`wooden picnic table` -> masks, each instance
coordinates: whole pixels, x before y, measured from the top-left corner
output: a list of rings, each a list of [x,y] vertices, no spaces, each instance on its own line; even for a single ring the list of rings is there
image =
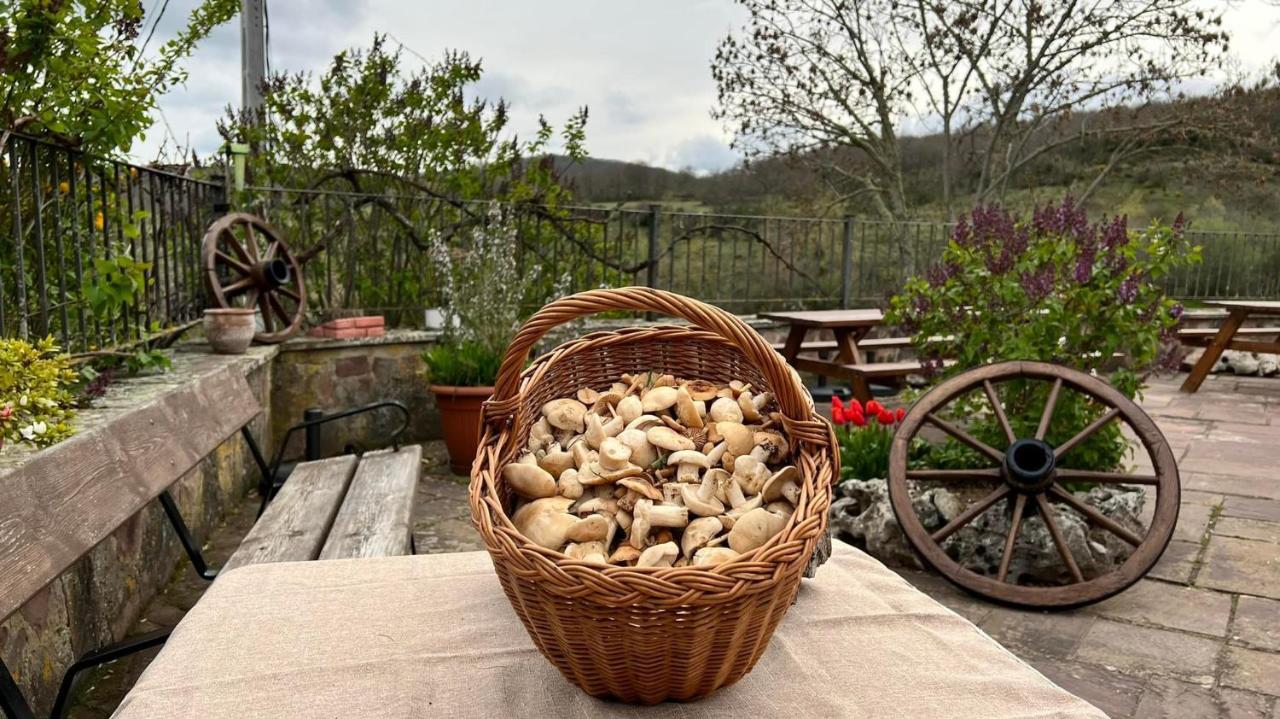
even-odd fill
[[[1280,353],[1280,339],[1267,342],[1250,340],[1236,339],[1244,323],[1251,315],[1280,316],[1280,301],[1240,300],[1238,301],[1211,301],[1204,304],[1227,310],[1228,314],[1217,332],[1208,343],[1202,355],[1193,368],[1181,387],[1182,392],[1195,393],[1225,350],[1230,349],[1249,352]]]

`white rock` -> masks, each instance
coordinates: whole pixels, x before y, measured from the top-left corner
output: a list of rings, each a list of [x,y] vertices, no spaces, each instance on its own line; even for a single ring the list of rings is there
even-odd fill
[[[1228,351],[1223,353],[1228,367],[1235,375],[1254,375],[1258,373],[1259,367],[1259,360],[1255,354],[1247,352]]]
[[[1275,355],[1263,354],[1259,356],[1259,363],[1258,374],[1262,376],[1271,376],[1280,373],[1280,356]]]

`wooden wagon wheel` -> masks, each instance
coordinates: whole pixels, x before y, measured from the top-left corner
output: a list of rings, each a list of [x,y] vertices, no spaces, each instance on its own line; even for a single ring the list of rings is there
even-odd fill
[[[973,593],[1010,605],[1040,608],[1067,608],[1103,600],[1136,583],[1157,561],[1170,540],[1177,519],[1180,495],[1179,477],[1173,453],[1156,424],[1139,407],[1107,383],[1076,370],[1039,362],[1007,362],[980,367],[944,381],[920,398],[910,409],[895,435],[891,448],[889,490],[893,510],[908,539],[927,563],[957,585]],[[1127,425],[1151,459],[1152,474],[1075,470],[1058,467],[1064,455],[1097,431],[1116,419]],[[1071,582],[1056,586],[1020,585],[1008,573],[1020,527],[1033,514],[1042,517]],[[1063,535],[1054,504],[1071,507],[1095,527],[1110,532],[1134,548],[1124,563],[1091,577],[1084,576]],[[1142,536],[1102,514],[1064,488],[1063,482],[1154,486],[1157,495],[1153,518]],[[978,573],[952,559],[943,547],[955,533],[992,509],[1011,513],[1009,527],[996,577]],[[958,482],[980,487],[981,496],[939,529],[928,530],[914,510],[908,481]],[[993,465],[984,469],[933,469],[908,466],[909,445],[927,424],[983,455]],[[1019,438],[1007,417],[997,386],[1012,379],[1051,383],[1036,432]],[[1002,448],[993,447],[939,414],[955,399],[982,391],[1006,441]],[[1082,430],[1055,447],[1044,441],[1054,419],[1054,411],[1062,392],[1076,392],[1108,409]]]
[[[242,307],[259,309],[263,327],[253,338],[262,343],[278,343],[284,341],[300,329],[306,310],[306,295],[302,272],[301,258],[294,255],[278,231],[259,217],[245,213],[233,213],[222,217],[211,225],[202,240],[202,260],[206,285],[212,302],[223,308]]]

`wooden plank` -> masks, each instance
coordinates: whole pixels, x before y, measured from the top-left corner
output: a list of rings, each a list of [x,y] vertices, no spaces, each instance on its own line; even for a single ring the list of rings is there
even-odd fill
[[[923,364],[918,361],[903,361],[905,362],[872,363],[849,366],[849,370],[856,375],[869,378],[899,377],[924,371]]]
[[[1196,338],[1200,337],[1211,338],[1218,332],[1218,327],[1209,327],[1205,328],[1183,328],[1178,330],[1178,336],[1181,338]],[[1280,327],[1242,327],[1236,332],[1236,336],[1247,335],[1255,336],[1260,335],[1280,335]]]
[[[829,328],[834,327],[870,327],[883,323],[883,311],[876,309],[855,309],[853,310],[830,310],[763,313],[759,315],[760,318],[794,325]]]
[[[188,471],[261,411],[243,374],[238,368],[223,368],[164,393],[38,453],[17,468],[0,476],[0,619],[4,619]]]
[[[388,450],[367,453],[363,455],[319,558],[332,559],[405,555],[411,554],[412,512],[421,463],[421,446],[412,445],[395,452]]]
[[[357,463],[356,455],[342,456],[299,464],[222,570],[223,573],[244,565],[278,562],[314,560],[318,557],[345,495]]]
[[[1236,333],[1247,319],[1250,310],[1244,309],[1232,309],[1230,314],[1210,341],[1201,357],[1192,369],[1179,390],[1185,393],[1192,393],[1196,392],[1220,357],[1230,344]]]
[[[1280,301],[1252,300],[1223,300],[1219,301],[1205,301],[1203,304],[1224,308],[1230,311],[1243,310],[1250,314],[1280,314]]]

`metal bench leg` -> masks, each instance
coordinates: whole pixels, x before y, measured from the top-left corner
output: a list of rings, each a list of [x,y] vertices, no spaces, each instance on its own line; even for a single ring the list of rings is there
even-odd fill
[[[200,578],[210,581],[216,578],[219,570],[210,568],[202,554],[201,549],[192,536],[173,497],[166,489],[159,495],[159,500],[185,551],[195,571]]]
[[[72,664],[64,675],[51,711],[51,719],[61,719],[65,714],[69,698],[78,674],[84,670],[117,660],[131,654],[164,644],[171,632],[169,628],[137,635],[118,643],[88,653]]]
[[[0,659],[0,707],[3,711],[6,719],[35,719],[35,715],[2,659]]]

